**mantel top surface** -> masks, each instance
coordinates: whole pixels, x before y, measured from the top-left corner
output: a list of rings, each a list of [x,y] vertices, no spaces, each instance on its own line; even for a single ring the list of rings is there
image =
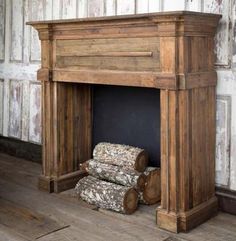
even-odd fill
[[[97,22],[101,21],[102,22],[107,21],[128,20],[136,20],[157,18],[160,17],[160,18],[167,17],[178,17],[189,16],[204,17],[220,19],[222,15],[218,14],[207,13],[188,11],[171,11],[169,12],[148,13],[144,14],[131,14],[127,15],[111,16],[100,17],[80,18],[61,20],[57,20],[37,21],[33,21],[27,22],[27,25],[49,24],[57,24],[78,23]]]

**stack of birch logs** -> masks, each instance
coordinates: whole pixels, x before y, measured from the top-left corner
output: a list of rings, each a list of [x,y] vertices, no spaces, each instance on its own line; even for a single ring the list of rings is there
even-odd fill
[[[77,184],[75,190],[79,197],[90,204],[92,204],[102,208],[109,209],[122,213],[129,214],[133,213],[137,209],[138,203],[149,204],[153,204],[160,201],[161,192],[160,187],[160,169],[153,167],[147,167],[148,161],[148,155],[145,150],[135,147],[125,145],[103,142],[96,145],[93,151],[93,159],[87,161],[81,165],[81,169],[86,171],[89,175],[81,179]]]

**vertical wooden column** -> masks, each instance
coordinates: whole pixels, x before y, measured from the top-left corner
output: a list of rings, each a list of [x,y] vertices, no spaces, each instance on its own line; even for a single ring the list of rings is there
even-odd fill
[[[50,31],[50,26],[44,29],[39,28],[39,35],[42,46],[42,67],[38,72],[38,79],[42,81],[42,117],[43,139],[43,169],[42,174],[39,179],[39,189],[51,192],[59,192],[74,187],[78,180],[85,175],[85,172],[79,170],[79,164],[85,161],[91,157],[91,130],[92,126],[91,93],[91,86],[88,84],[76,84],[56,82],[53,81],[52,70],[54,51]]]
[[[215,127],[216,120],[215,115],[216,111],[215,78],[213,70],[214,66],[214,58],[206,51],[199,54],[199,51],[207,50],[207,45],[212,53],[213,51],[212,38],[202,37],[181,37],[172,41],[172,45],[176,44],[176,49],[178,49],[178,58],[163,59],[162,62],[167,61],[169,66],[173,66],[168,62],[175,62],[175,69],[179,88],[176,90],[161,90],[161,187],[162,193],[161,206],[157,211],[157,222],[158,226],[173,232],[186,231],[198,225],[216,214],[217,210],[217,200],[215,196]],[[170,72],[174,69],[166,70]]]

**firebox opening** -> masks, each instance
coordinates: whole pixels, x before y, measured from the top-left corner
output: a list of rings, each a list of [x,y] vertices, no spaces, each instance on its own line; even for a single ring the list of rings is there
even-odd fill
[[[149,165],[152,166],[160,167],[160,90],[156,89],[116,86],[94,85],[93,90],[93,147],[98,143],[104,141],[114,143],[125,144],[143,148],[149,152]]]

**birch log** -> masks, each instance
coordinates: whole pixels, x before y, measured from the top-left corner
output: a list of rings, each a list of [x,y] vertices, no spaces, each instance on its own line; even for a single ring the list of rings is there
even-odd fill
[[[130,214],[134,212],[137,208],[138,202],[138,194],[134,188],[128,187],[123,186],[108,182],[101,180],[91,176],[88,176],[81,179],[77,184],[75,188],[76,193],[80,196],[80,198],[89,203],[105,209],[110,209],[122,213],[126,214]]]
[[[161,183],[160,168],[151,167],[147,167],[144,173],[146,176],[146,182],[144,188],[145,189],[141,192],[139,192],[139,202],[143,204],[150,204],[148,205],[154,204],[161,200]]]
[[[114,144],[103,142],[96,145],[93,152],[93,158],[101,161],[105,163],[124,167],[137,170],[137,171],[142,172],[144,171],[147,165],[148,161],[148,156],[147,152],[140,148],[128,146],[129,145]]]
[[[144,189],[145,182],[146,178],[146,175],[142,173],[135,171],[136,170],[127,169],[124,167],[117,166],[105,163],[102,163],[97,160],[95,160],[91,159],[81,165],[81,169],[85,170],[86,171],[91,175],[97,178],[109,181],[118,184],[126,186],[133,187],[137,190],[139,191],[143,191]]]

